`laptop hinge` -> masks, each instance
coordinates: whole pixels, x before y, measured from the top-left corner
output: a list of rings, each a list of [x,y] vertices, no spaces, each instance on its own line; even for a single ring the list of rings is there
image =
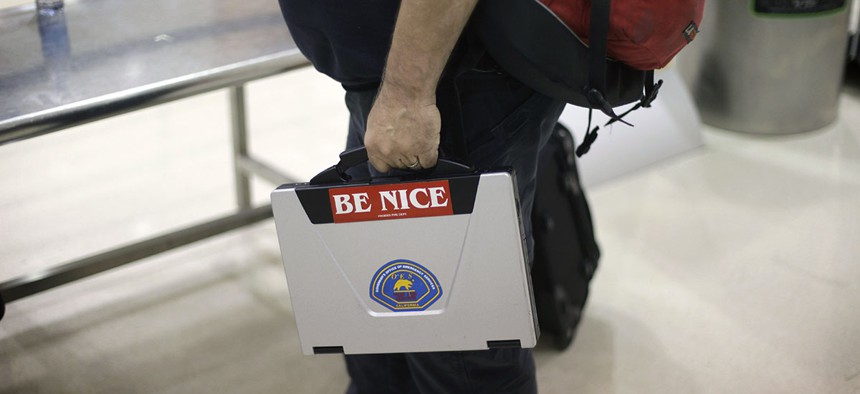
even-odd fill
[[[513,340],[501,340],[487,341],[487,345],[489,349],[508,348],[521,348],[521,341],[517,339]]]
[[[322,347],[313,347],[313,350],[314,354],[343,354],[344,350],[343,346],[324,346]]]

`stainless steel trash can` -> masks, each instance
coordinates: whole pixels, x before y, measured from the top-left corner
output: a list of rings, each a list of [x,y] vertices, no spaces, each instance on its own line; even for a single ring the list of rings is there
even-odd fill
[[[849,12],[846,0],[720,0],[711,3],[708,25],[703,22],[703,33],[710,36],[702,55],[698,76],[693,85],[695,99],[700,109],[703,122],[721,128],[745,132],[767,134],[787,134],[819,129],[831,123],[837,117],[838,99],[846,58]]]

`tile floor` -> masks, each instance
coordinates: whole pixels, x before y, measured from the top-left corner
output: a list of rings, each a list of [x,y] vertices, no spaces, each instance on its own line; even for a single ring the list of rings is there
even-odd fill
[[[819,131],[791,136],[763,138],[704,127],[705,147],[588,190],[603,254],[585,319],[574,347],[562,354],[543,346],[537,349],[539,382],[543,393],[860,393],[860,89],[845,89],[839,121]],[[340,393],[348,380],[339,356],[301,356],[272,223],[267,221],[10,304],[0,327],[0,393]],[[0,148],[0,281],[230,211],[233,203],[226,94],[217,92],[83,126]],[[252,151],[296,178],[305,180],[336,157],[343,142],[345,118],[339,87],[308,69],[249,85]],[[264,202],[273,185],[257,182],[254,199]]]

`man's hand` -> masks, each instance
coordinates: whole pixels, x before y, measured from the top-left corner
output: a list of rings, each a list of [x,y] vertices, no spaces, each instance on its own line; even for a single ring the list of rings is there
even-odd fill
[[[395,168],[419,169],[432,167],[436,165],[440,140],[440,131],[441,123],[440,114],[435,102],[435,95],[423,98],[407,97],[394,91],[392,87],[384,87],[380,92],[368,117],[366,134],[364,140],[370,162],[379,172],[386,172]]]
[[[371,164],[379,171],[386,172],[394,168],[409,169],[427,168],[435,166],[439,148],[441,122],[435,96],[436,86],[450,54],[478,0],[402,0],[379,94],[368,116],[366,133],[364,141]]]

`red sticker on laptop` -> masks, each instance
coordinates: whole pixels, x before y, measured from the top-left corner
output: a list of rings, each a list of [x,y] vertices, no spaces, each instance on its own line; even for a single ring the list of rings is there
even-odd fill
[[[329,196],[334,223],[342,223],[397,219],[453,215],[453,206],[451,200],[450,188],[447,180],[435,181],[337,188],[329,189]]]

